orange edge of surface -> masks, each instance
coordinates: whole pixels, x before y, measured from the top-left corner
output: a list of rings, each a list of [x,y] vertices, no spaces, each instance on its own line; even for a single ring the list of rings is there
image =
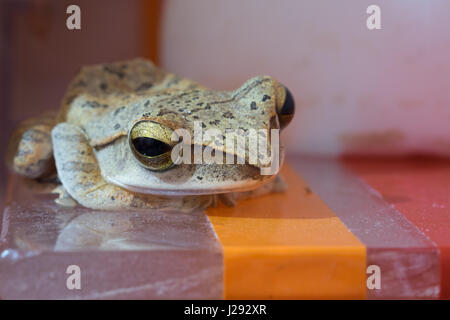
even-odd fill
[[[343,223],[322,201],[319,197],[310,190],[302,178],[286,164],[282,170],[282,174],[288,185],[287,192],[240,201],[236,207],[220,207],[207,209],[207,214],[222,245],[224,258],[224,299],[364,299],[366,295],[366,248],[348,229]]]

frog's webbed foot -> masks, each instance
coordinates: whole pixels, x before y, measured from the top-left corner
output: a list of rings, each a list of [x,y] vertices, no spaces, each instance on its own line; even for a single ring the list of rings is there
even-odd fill
[[[53,151],[51,139],[51,131],[55,123],[55,116],[49,114],[41,117],[27,120],[23,122],[13,134],[8,145],[7,156],[7,162],[9,167],[18,174],[25,177],[35,179],[46,175],[54,171],[54,164],[52,155]]]
[[[106,210],[129,209],[179,210],[187,212],[197,209],[203,209],[211,205],[212,201],[212,196],[206,196],[166,197],[134,193],[114,185],[110,184],[102,177],[100,168],[93,150],[83,132],[81,128],[68,123],[60,123],[53,129],[52,134],[55,161],[59,177],[64,187],[75,200],[82,205],[88,208]]]
[[[234,206],[237,201],[261,196],[272,193],[278,193],[285,192],[287,188],[287,184],[281,174],[278,174],[274,179],[260,187],[254,190],[243,192],[238,192],[226,195],[228,196],[225,199],[228,201],[224,201],[224,197],[220,198],[223,203],[228,206]]]
[[[234,193],[230,192],[232,193],[228,193],[220,194],[219,193],[218,198],[224,205],[228,207],[232,207],[236,205],[237,201],[236,196],[237,193]]]

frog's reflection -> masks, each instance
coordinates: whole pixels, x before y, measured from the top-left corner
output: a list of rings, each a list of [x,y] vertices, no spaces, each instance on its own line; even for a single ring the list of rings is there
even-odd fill
[[[188,215],[178,212],[174,213],[142,212],[111,212],[91,211],[77,216],[63,227],[56,240],[54,251],[106,250],[160,250],[185,249],[201,243],[201,238],[204,238],[205,232],[194,232],[199,226],[206,231],[204,227],[205,222],[204,213],[200,212]]]
[[[58,236],[55,246],[56,251],[78,250],[95,249],[114,249],[131,246],[127,243],[127,238],[125,235],[132,227],[131,221],[124,216],[106,213],[101,214],[91,213],[87,213],[76,217],[66,225]]]

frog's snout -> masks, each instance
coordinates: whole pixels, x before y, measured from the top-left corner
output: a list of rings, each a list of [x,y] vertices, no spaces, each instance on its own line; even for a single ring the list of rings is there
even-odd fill
[[[282,86],[279,91],[281,91],[277,100],[277,106],[276,108],[281,129],[285,128],[291,121],[294,115],[295,111],[295,102],[293,97],[290,91],[286,87]]]

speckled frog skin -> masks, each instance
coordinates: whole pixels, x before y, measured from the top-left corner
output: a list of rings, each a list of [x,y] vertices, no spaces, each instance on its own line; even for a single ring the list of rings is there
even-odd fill
[[[77,203],[89,208],[106,210],[123,209],[145,209],[190,211],[216,205],[219,200],[228,205],[233,205],[240,199],[284,190],[285,186],[277,171],[274,175],[260,175],[261,163],[249,164],[249,149],[236,150],[214,139],[199,143],[201,148],[211,147],[215,152],[223,152],[245,160],[241,164],[209,163],[191,164],[183,163],[174,165],[161,155],[174,147],[163,138],[165,133],[182,128],[193,134],[196,122],[203,130],[215,129],[224,134],[232,128],[244,137],[251,128],[267,130],[285,127],[293,116],[294,106],[292,97],[288,90],[271,77],[261,76],[250,79],[236,90],[224,92],[210,90],[190,80],[162,71],[144,58],[127,61],[83,67],[69,86],[57,116],[47,115],[24,122],[12,137],[8,150],[10,165],[15,172],[27,178],[39,181],[56,173],[61,184],[55,191],[60,195],[56,201],[62,205],[73,205]]]

